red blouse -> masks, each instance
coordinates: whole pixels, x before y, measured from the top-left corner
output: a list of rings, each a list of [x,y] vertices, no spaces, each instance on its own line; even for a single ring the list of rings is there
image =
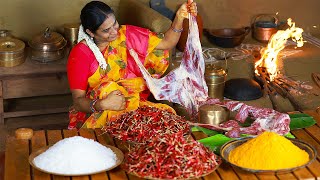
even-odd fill
[[[88,78],[94,74],[99,65],[93,53],[89,48],[88,46],[82,43],[77,43],[71,51],[68,59],[67,68],[67,72],[70,89],[74,89],[87,90],[88,82]]]

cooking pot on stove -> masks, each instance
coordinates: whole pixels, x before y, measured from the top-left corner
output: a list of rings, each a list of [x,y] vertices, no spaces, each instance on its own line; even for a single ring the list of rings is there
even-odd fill
[[[44,63],[58,60],[63,58],[65,54],[65,48],[67,44],[67,42],[64,37],[60,34],[56,32],[50,31],[49,27],[48,26],[44,32],[45,33],[41,33],[32,38],[28,43],[31,48],[31,59]]]
[[[262,15],[258,15],[253,19],[252,28],[252,34],[253,38],[254,38],[260,42],[266,43],[271,39],[272,35],[276,33],[278,30],[278,17],[277,19],[276,15],[268,14],[260,14]]]

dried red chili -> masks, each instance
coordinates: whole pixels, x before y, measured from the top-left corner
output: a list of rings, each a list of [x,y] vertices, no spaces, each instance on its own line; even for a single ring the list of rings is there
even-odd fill
[[[165,179],[178,179],[195,178],[209,173],[217,167],[221,162],[219,158],[211,151],[198,142],[191,138],[185,139],[182,132],[180,132],[173,134],[166,134],[162,136],[155,137],[150,143],[140,146],[133,146],[125,156],[125,161],[123,168],[128,172],[144,178]]]
[[[113,136],[121,140],[141,143],[145,143],[150,141],[154,137],[159,135],[172,134],[182,131],[184,134],[188,134],[190,129],[188,122],[182,117],[175,114],[171,112],[153,107],[147,106],[142,106],[136,110],[124,113],[116,120],[107,123],[103,130],[107,132]]]

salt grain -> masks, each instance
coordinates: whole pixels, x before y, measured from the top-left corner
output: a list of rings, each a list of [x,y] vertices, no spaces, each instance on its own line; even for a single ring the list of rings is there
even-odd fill
[[[117,158],[114,152],[110,149],[93,140],[81,137],[82,136],[76,136],[74,137],[66,138],[58,142],[41,154],[34,158],[34,163],[37,167],[41,169],[52,173],[69,175],[76,174],[89,174],[95,172],[101,171],[109,168],[115,165]]]

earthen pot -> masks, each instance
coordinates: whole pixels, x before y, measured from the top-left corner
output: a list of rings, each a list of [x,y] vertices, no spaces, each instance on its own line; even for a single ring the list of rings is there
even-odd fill
[[[188,38],[189,26],[189,19],[184,19],[183,24],[183,30],[182,32],[179,40],[176,47],[179,51],[183,52],[185,48],[187,39]],[[203,23],[202,19],[200,15],[197,15],[196,19],[197,21],[199,33],[200,41],[202,36],[203,30]]]

